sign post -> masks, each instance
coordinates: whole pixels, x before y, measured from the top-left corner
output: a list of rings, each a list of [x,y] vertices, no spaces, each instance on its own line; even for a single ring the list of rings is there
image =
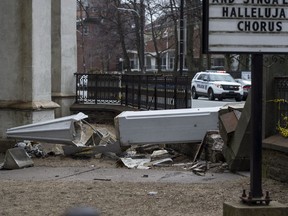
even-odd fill
[[[252,80],[251,115],[251,128],[252,142],[250,164],[250,191],[247,196],[245,190],[240,198],[244,203],[253,204],[269,204],[271,200],[268,191],[263,197],[262,186],[262,104],[263,82],[263,54],[269,54],[276,53],[281,54],[288,52],[288,45],[287,41],[288,35],[288,0],[203,0],[203,53],[221,53],[242,54],[240,53],[252,54]]]
[[[252,198],[260,198],[263,196],[262,189],[262,168],[261,164],[262,160],[262,153],[261,155],[262,149],[262,100],[263,84],[262,86],[263,80],[263,54],[253,54],[252,57],[252,82],[257,84],[253,86],[252,90],[251,105],[251,114],[252,112],[251,118],[252,146],[250,150],[251,151],[250,158],[250,189]]]

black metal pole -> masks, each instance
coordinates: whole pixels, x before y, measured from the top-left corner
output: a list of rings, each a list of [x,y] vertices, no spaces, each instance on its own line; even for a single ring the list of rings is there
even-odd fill
[[[174,79],[174,109],[177,109],[177,90],[178,80],[176,76]]]
[[[164,108],[166,111],[167,107],[167,78],[165,75],[164,80]]]
[[[252,86],[251,111],[251,117],[252,143],[250,163],[250,186],[251,194],[252,198],[259,198],[263,196],[262,189],[262,130],[262,103],[263,81],[263,54],[253,54],[252,57],[252,82],[253,88]]]
[[[138,97],[137,95],[138,101],[138,109],[142,108],[141,107],[141,79],[142,79],[141,75],[138,75]]]
[[[125,106],[128,106],[128,86],[126,83],[125,88]]]
[[[183,63],[184,47],[184,0],[181,0],[180,5],[180,25],[179,23],[180,29],[180,36],[179,53],[179,70],[181,77],[183,73]]]

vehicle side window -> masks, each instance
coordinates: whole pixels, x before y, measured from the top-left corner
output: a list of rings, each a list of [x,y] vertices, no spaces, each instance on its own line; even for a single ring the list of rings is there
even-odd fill
[[[207,74],[205,74],[203,78],[204,81],[209,81],[209,78]]]
[[[204,76],[203,74],[200,74],[197,79],[198,80],[203,80]]]

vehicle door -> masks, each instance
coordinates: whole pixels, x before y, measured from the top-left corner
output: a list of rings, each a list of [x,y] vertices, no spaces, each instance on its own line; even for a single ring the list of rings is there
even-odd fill
[[[202,94],[207,92],[208,79],[208,75],[206,74],[202,74],[198,76],[197,81],[196,87],[197,91],[198,92]]]

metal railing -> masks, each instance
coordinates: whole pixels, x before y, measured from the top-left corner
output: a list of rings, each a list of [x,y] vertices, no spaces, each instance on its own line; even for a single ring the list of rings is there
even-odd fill
[[[190,90],[191,86],[191,77],[184,76],[182,77],[165,76],[153,75],[122,75],[100,74],[90,74],[76,73],[76,103],[81,104],[116,104],[134,107],[140,109],[154,110],[161,109],[168,109],[191,108],[191,94]]]
[[[112,104],[121,104],[120,96],[121,90],[121,85],[120,87],[121,80],[121,76],[117,75],[103,74],[85,74],[81,73],[81,74],[76,73],[76,103],[81,104],[97,104],[101,103]]]
[[[279,122],[281,126],[286,127],[287,122],[288,110],[288,77],[284,76],[286,77],[275,77],[274,81],[275,83],[275,97],[277,104],[277,117]]]

